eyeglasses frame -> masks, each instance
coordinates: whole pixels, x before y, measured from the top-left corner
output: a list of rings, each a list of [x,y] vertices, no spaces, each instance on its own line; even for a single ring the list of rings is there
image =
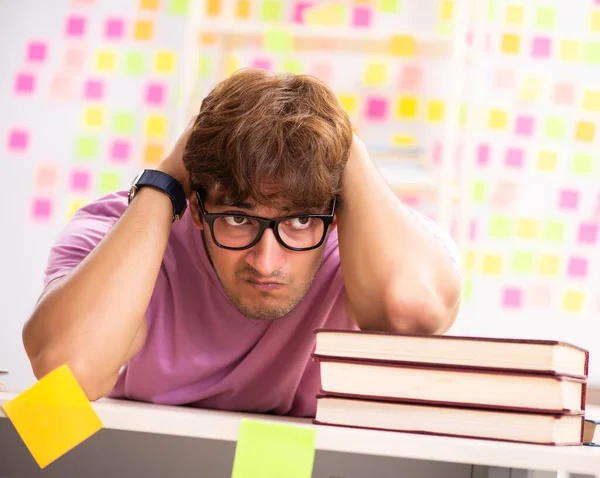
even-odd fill
[[[219,247],[223,249],[237,251],[250,249],[260,242],[264,233],[268,229],[272,229],[278,243],[287,249],[298,252],[303,252],[313,250],[321,246],[334,219],[337,197],[332,200],[330,214],[306,214],[294,215],[276,218],[267,218],[243,214],[219,213],[208,213],[204,205],[201,196],[201,191],[197,190],[196,195],[202,216],[209,227],[213,241]],[[223,217],[232,217],[230,216],[242,217],[256,221],[259,225],[259,229],[255,240],[246,246],[240,247],[234,247],[226,246],[218,242],[215,236],[213,225],[216,219]],[[295,248],[288,245],[284,242],[279,234],[278,227],[281,222],[296,218],[313,218],[322,220],[324,224],[324,231],[321,239],[316,245],[306,248]]]

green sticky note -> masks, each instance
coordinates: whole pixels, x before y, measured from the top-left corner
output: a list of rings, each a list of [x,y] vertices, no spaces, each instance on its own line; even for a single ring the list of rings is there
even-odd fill
[[[121,186],[121,174],[117,171],[106,171],[101,174],[99,180],[99,186],[98,184],[100,194],[105,194],[119,190]]]
[[[311,478],[313,469],[315,448],[315,429],[287,424],[265,422],[246,419],[241,419],[231,478],[267,478],[271,477],[300,478]]]
[[[98,144],[96,138],[90,137],[81,137],[77,139],[76,144],[75,153],[78,159],[87,160],[93,159],[97,154],[98,148]]]
[[[512,222],[510,217],[504,216],[494,216],[491,220],[489,226],[489,235],[494,238],[504,238],[512,236]]]
[[[145,70],[145,58],[143,54],[135,52],[130,52],[125,55],[125,64],[124,68],[127,75],[136,76],[144,74]]]
[[[535,22],[537,27],[542,28],[550,29],[556,26],[556,9],[549,7],[539,7],[536,12]]]
[[[170,12],[174,14],[184,14],[188,12],[189,6],[189,1],[187,0],[171,0],[170,7]]]
[[[116,112],[113,118],[112,127],[114,132],[121,135],[128,135],[133,133],[134,129],[134,115],[129,112]]]
[[[261,21],[277,21],[281,19],[282,13],[282,5],[281,1],[275,0],[264,0],[262,4],[261,13]]]
[[[565,231],[565,226],[563,222],[552,220],[548,220],[544,225],[542,232],[542,237],[545,241],[557,243],[561,243],[564,241]]]
[[[563,119],[555,117],[551,117],[546,119],[544,127],[544,135],[546,139],[556,139],[558,140],[563,139],[565,132],[565,124]]]
[[[588,175],[593,172],[594,162],[594,158],[592,154],[584,153],[576,153],[573,158],[572,168],[573,173],[581,175]]]
[[[291,34],[285,28],[267,28],[264,34],[263,41],[263,47],[267,52],[276,53],[287,53],[291,51],[293,46],[293,39]]]
[[[596,64],[600,64],[600,42],[590,42],[585,45],[584,50],[584,59],[587,63]]]
[[[468,301],[472,298],[473,292],[473,282],[471,279],[467,279],[463,281],[462,293],[464,301]]]
[[[198,73],[201,78],[209,77],[211,68],[211,59],[208,53],[202,53],[199,58],[198,69]]]
[[[533,272],[534,264],[534,256],[532,252],[526,251],[517,251],[514,256],[512,264],[512,268],[515,273],[524,274],[529,274]]]
[[[498,9],[496,0],[491,0],[489,1],[488,12],[488,21],[492,22],[496,20],[497,16],[497,11]]]
[[[283,61],[282,66],[282,71],[297,74],[301,74],[303,70],[303,63],[299,60],[288,58]]]
[[[481,202],[485,201],[486,193],[486,185],[484,181],[479,180],[474,183],[473,188],[473,201],[477,202]]]
[[[378,6],[379,10],[383,13],[395,13],[400,11],[400,1],[398,0],[379,0]]]

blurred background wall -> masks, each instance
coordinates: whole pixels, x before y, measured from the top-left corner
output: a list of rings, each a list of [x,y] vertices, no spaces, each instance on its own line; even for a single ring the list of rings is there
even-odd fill
[[[155,166],[213,86],[238,68],[251,67],[315,75],[331,85],[387,181],[407,204],[437,220],[453,234],[463,255],[463,308],[451,333],[563,339],[591,349],[590,381],[600,387],[600,208],[599,112],[600,108],[600,2],[542,0],[121,0],[0,0],[0,156],[2,231],[0,238],[0,369],[9,369],[8,384],[23,388],[34,380],[21,345],[21,328],[39,296],[47,254],[56,234],[78,207],[106,193],[127,188],[140,168]]]

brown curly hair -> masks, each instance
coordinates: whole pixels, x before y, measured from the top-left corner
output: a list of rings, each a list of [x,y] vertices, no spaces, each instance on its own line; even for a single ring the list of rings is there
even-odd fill
[[[264,205],[285,203],[289,209],[307,210],[325,207],[340,192],[342,172],[347,160],[352,138],[352,127],[348,116],[329,87],[313,76],[269,72],[257,69],[242,69],[218,84],[203,100],[183,154],[184,164],[190,173],[192,189],[210,193],[220,204],[233,204],[251,201]]]

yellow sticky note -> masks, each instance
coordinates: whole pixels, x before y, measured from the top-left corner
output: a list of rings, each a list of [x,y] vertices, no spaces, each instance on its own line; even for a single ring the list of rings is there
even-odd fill
[[[416,50],[416,43],[414,37],[407,35],[396,35],[391,38],[390,43],[390,52],[392,55],[403,56],[411,56],[415,54]]]
[[[171,73],[175,68],[175,54],[170,51],[161,51],[156,54],[155,60],[155,71],[162,73]]]
[[[539,270],[540,274],[548,276],[556,276],[559,271],[560,260],[559,256],[546,254],[540,257]]]
[[[502,257],[496,255],[490,254],[485,254],[483,261],[483,274],[495,275],[500,274],[502,269]]]
[[[440,19],[445,20],[445,21],[452,20],[453,14],[454,1],[452,0],[442,0],[439,6],[439,15]]]
[[[427,119],[432,122],[439,122],[443,120],[444,116],[445,109],[445,105],[442,101],[438,100],[433,100],[429,102],[428,106]]]
[[[159,163],[163,158],[164,153],[164,149],[161,145],[155,144],[146,145],[144,152],[144,164],[150,165],[154,165]]]
[[[520,36],[515,34],[505,34],[502,36],[501,49],[502,53],[514,54],[518,53],[520,48]]]
[[[102,423],[67,365],[63,365],[46,375],[37,383],[12,400],[4,404],[3,408],[35,460],[42,469],[84,441],[102,428]]]
[[[396,113],[400,118],[407,119],[414,119],[417,115],[417,109],[418,107],[417,98],[413,97],[402,97],[398,100]]]
[[[557,163],[557,157],[555,152],[550,151],[546,150],[542,150],[539,154],[537,165],[540,170],[547,172],[551,172],[555,170]]]
[[[348,114],[348,115],[352,115],[356,113],[358,108],[358,98],[356,95],[348,94],[338,94],[338,98],[341,104],[344,109]]]
[[[144,41],[151,40],[153,36],[153,23],[150,21],[143,20],[141,21],[137,21],[134,25],[134,38],[137,40]]]
[[[311,25],[328,25],[330,26],[343,24],[346,16],[345,14],[346,6],[341,3],[330,2],[326,2],[321,5],[312,6],[305,9],[303,13],[303,19],[306,24]]]
[[[527,239],[531,239],[536,237],[538,228],[537,222],[535,219],[527,218],[520,218],[517,224],[517,236],[521,238]]]
[[[274,477],[297,478],[311,478],[313,469],[315,449],[315,429],[309,427],[242,419],[240,424],[231,478],[259,478]]]
[[[469,272],[473,270],[475,262],[476,254],[475,256],[475,251],[471,250],[468,250],[465,255],[464,261],[465,271]]]
[[[594,140],[595,132],[595,123],[586,121],[578,121],[576,125],[575,136],[575,140],[582,142],[591,142]]]
[[[575,312],[581,312],[583,308],[585,297],[585,295],[581,292],[573,290],[565,290],[563,297],[563,307],[566,311]]]
[[[66,219],[67,220],[71,219],[77,211],[89,203],[89,201],[85,199],[79,198],[77,199],[71,199],[67,208]]]
[[[96,60],[96,68],[98,71],[107,72],[114,71],[116,62],[115,59],[115,53],[111,51],[102,50],[97,53]]]
[[[367,86],[371,87],[376,86],[381,86],[387,83],[388,79],[388,64],[384,62],[380,61],[370,61],[367,65],[363,75],[363,83]]]
[[[414,146],[416,143],[415,139],[413,136],[406,134],[397,134],[393,136],[392,141],[393,145],[401,147]]]
[[[506,128],[507,124],[507,117],[506,112],[501,110],[494,109],[489,112],[489,127],[492,129],[502,129]]]
[[[600,31],[600,10],[596,9],[592,13],[590,17],[590,29],[592,32],[596,32]]]
[[[584,94],[583,105],[583,109],[590,111],[600,111],[600,91],[585,90]]]
[[[520,88],[519,93],[519,99],[523,101],[535,101],[539,97],[542,90],[542,84],[541,79],[537,78],[526,78]]]
[[[146,120],[146,125],[145,127],[146,135],[150,137],[163,137],[166,133],[166,120],[164,116],[160,115],[149,115]]]
[[[89,107],[85,109],[84,118],[84,122],[86,126],[95,127],[101,127],[104,122],[104,112],[102,108],[98,107]]]
[[[232,55],[234,54],[229,54],[226,59],[225,70],[225,76],[228,77],[232,75],[234,73],[239,69],[239,61],[236,56]]]
[[[574,61],[579,59],[581,55],[581,42],[574,40],[563,40],[560,45],[560,59],[568,61]]]
[[[523,21],[524,13],[522,5],[509,5],[506,9],[505,21],[509,25],[521,25]]]

